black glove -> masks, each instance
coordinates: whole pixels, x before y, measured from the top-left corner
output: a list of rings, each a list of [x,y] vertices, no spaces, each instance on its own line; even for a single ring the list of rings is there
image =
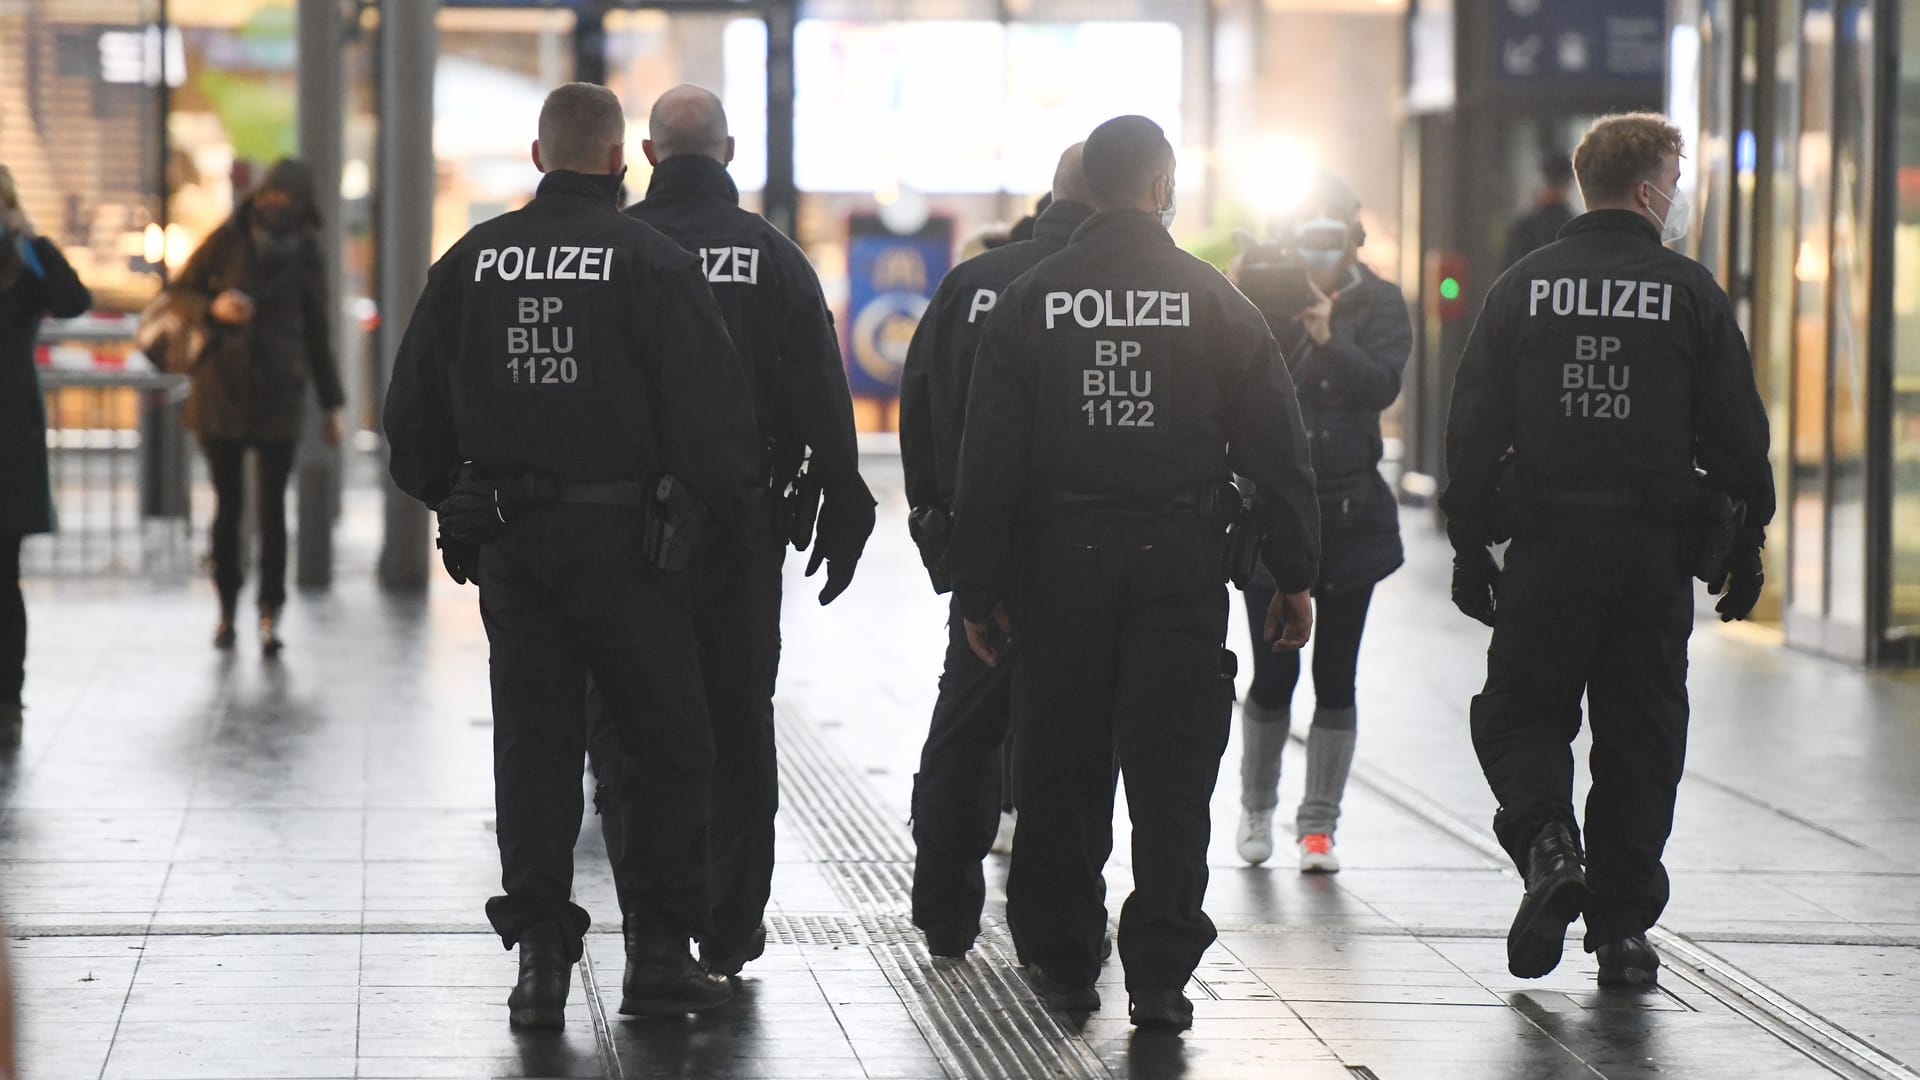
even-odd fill
[[[1490,627],[1494,627],[1501,570],[1488,547],[1456,548],[1453,569],[1451,595],[1454,605],[1464,614]]]
[[[828,576],[818,599],[822,606],[829,604],[851,584],[864,547],[876,524],[876,509],[871,497],[861,493],[854,497],[828,497],[821,509],[818,528],[805,576],[811,577],[825,562]]]
[[[1709,584],[1709,593],[1722,596],[1715,608],[1724,623],[1748,618],[1761,596],[1765,580],[1762,553],[1765,535],[1757,530],[1743,530],[1727,562],[1726,577],[1720,581]]]
[[[517,472],[498,477],[483,475],[475,466],[461,466],[450,494],[438,507],[442,535],[462,544],[475,545],[491,541],[504,531],[508,524],[527,511],[557,498],[557,488],[550,478],[527,472]]]
[[[464,584],[477,579],[480,549],[478,545],[461,543],[450,540],[443,534],[436,539],[436,546],[440,551],[443,565],[450,577],[458,584]]]

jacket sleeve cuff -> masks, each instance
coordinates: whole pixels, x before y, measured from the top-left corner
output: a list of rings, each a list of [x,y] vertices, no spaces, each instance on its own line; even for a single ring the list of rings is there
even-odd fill
[[[1001,601],[994,590],[975,587],[956,589],[955,594],[956,605],[963,619],[975,623],[985,623],[992,615],[993,610]]]

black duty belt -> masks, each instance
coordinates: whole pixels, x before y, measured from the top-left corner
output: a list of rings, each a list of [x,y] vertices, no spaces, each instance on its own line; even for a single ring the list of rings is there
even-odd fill
[[[616,481],[592,483],[563,481],[558,484],[558,501],[565,503],[603,505],[636,508],[646,507],[650,502],[652,486],[636,481]]]
[[[1646,502],[1643,493],[1635,489],[1622,487],[1602,489],[1547,489],[1531,493],[1541,504],[1557,507],[1628,511],[1639,511]]]
[[[1142,514],[1175,515],[1196,513],[1199,508],[1199,498],[1193,495],[1174,497],[1152,497],[1103,494],[1051,493],[1046,498],[1046,503],[1057,510],[1091,512],[1112,512]]]

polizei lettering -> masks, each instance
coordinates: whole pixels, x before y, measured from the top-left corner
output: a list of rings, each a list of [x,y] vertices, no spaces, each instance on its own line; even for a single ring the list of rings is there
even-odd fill
[[[1188,292],[1167,292],[1152,290],[1106,290],[1084,289],[1073,293],[1063,291],[1046,293],[1044,300],[1046,329],[1054,330],[1059,319],[1069,316],[1081,329],[1141,327],[1185,327],[1190,325],[1190,301]]]
[[[1602,317],[1666,322],[1671,321],[1672,283],[1611,279],[1536,278],[1529,281],[1529,317],[1539,317],[1543,304],[1556,316]]]
[[[530,246],[482,249],[476,258],[473,282],[481,282],[490,271],[498,281],[611,281],[614,248],[563,246]]]

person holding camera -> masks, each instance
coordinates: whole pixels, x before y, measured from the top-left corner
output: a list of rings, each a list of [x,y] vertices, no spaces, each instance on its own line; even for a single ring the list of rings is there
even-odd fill
[[[1301,872],[1336,872],[1340,865],[1332,843],[1357,738],[1356,682],[1358,656],[1373,588],[1403,563],[1396,499],[1378,469],[1384,451],[1379,418],[1398,396],[1413,337],[1403,293],[1357,260],[1365,235],[1359,201],[1344,181],[1321,171],[1296,209],[1272,225],[1272,240],[1247,246],[1236,269],[1236,281],[1261,310],[1281,345],[1293,378],[1310,445],[1321,512],[1322,561],[1313,590],[1318,628],[1312,663],[1316,707],[1308,737],[1305,794],[1295,820]],[[1242,708],[1241,815],[1237,851],[1248,864],[1262,865],[1273,854],[1272,827],[1283,750],[1289,735],[1292,697],[1301,671],[1300,655],[1261,648],[1258,637],[1275,587],[1263,565],[1244,595],[1256,641],[1254,682]]]
[[[213,644],[224,650],[234,646],[238,596],[244,579],[240,535],[244,498],[244,460],[249,449],[257,455],[260,580],[258,602],[261,647],[269,658],[282,651],[278,619],[286,597],[287,534],[284,501],[311,387],[325,413],[323,440],[337,446],[345,433],[339,412],[345,397],[332,348],[332,316],[315,206],[317,180],[311,167],[293,158],[276,163],[228,219],[194,253],[166,294],[181,318],[197,323],[205,338],[196,355],[180,357],[192,379],[185,420],[205,452],[217,499],[211,532],[212,564],[221,610]]]
[[[11,173],[0,165],[0,572],[6,579],[0,586],[0,752],[18,747],[22,739],[24,670],[27,629],[25,602],[19,587],[21,546],[24,536],[52,531],[54,527],[47,444],[45,406],[35,366],[35,346],[43,316],[76,317],[91,307],[91,296],[52,241],[38,235],[21,206]]]

